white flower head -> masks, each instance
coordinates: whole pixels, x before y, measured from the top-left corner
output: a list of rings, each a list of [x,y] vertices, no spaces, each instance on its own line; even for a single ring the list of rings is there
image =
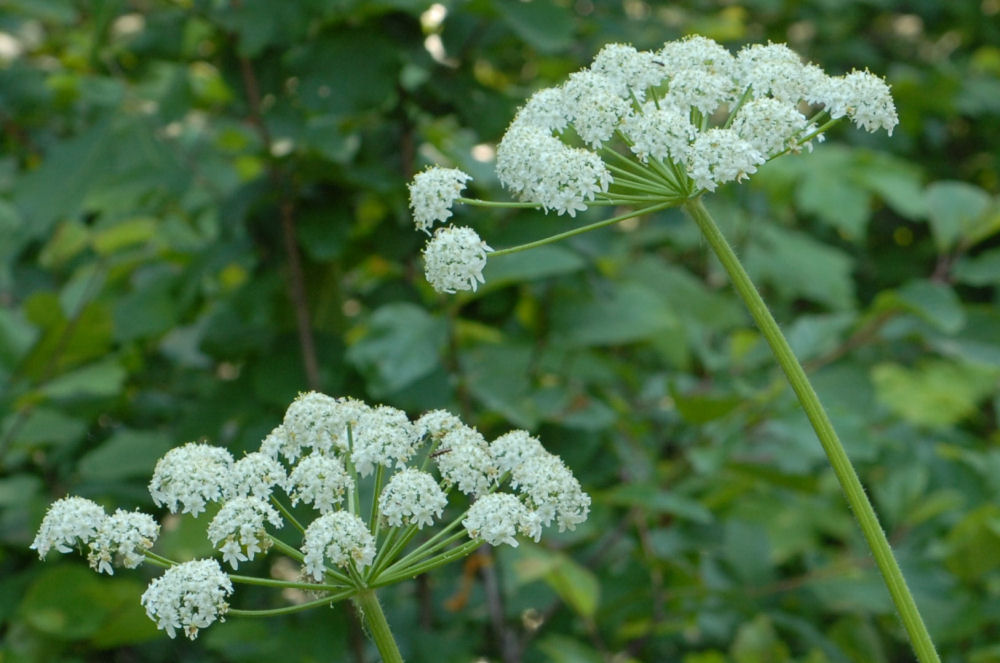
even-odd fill
[[[165,506],[173,513],[190,513],[195,517],[203,511],[207,503],[221,500],[230,490],[229,483],[234,462],[230,453],[222,448],[194,442],[170,450],[157,462],[149,487],[150,496],[158,506]]]
[[[809,127],[807,119],[791,104],[767,97],[762,97],[748,102],[740,108],[730,128],[763,156],[769,157],[789,149],[796,150],[798,139],[806,134]]]
[[[554,519],[558,521],[559,530],[574,529],[576,525],[585,521],[589,513],[590,497],[582,489],[578,481],[558,456],[547,453],[534,456],[515,468],[512,474],[512,484],[534,509],[542,525],[547,527]]]
[[[407,417],[405,412],[389,406],[381,405],[372,409],[360,419],[353,437],[353,445],[350,458],[362,478],[372,473],[376,466],[388,467],[404,465],[414,453],[420,437],[420,431]]]
[[[177,630],[182,629],[189,639],[193,640],[197,637],[199,629],[205,628],[218,619],[224,621],[224,616],[229,607],[226,598],[234,592],[231,580],[214,559],[188,561],[167,569],[165,573],[152,581],[141,598],[141,602],[151,620],[156,622],[159,629],[166,631],[169,637],[174,638]]]
[[[266,522],[279,529],[284,523],[274,507],[264,499],[259,497],[237,497],[224,503],[207,528],[208,537],[214,547],[222,552],[224,561],[236,570],[240,561],[253,560],[256,553],[265,552],[271,547],[271,541],[265,528]]]
[[[352,398],[337,399],[318,392],[311,391],[300,394],[286,411],[283,424],[287,441],[281,452],[292,463],[309,448],[323,452],[337,451],[344,452],[348,447],[348,427],[356,424],[369,408],[362,402]]]
[[[495,463],[502,472],[513,472],[526,462],[530,461],[535,458],[548,455],[540,441],[523,430],[513,430],[495,439],[490,445],[490,451]]]
[[[688,174],[699,188],[714,191],[718,185],[731,181],[745,179],[756,171],[756,167],[765,162],[764,156],[748,142],[731,129],[714,128],[699,134],[689,150],[687,165]]]
[[[888,84],[880,77],[873,74],[867,71],[853,71],[845,76],[831,78],[827,87],[819,99],[826,107],[832,118],[848,116],[856,126],[863,128],[872,133],[882,127],[891,135],[899,120]]]
[[[288,438],[287,433],[283,425],[279,424],[269,432],[260,445],[259,452],[273,459],[277,460],[284,450],[288,443]]]
[[[355,514],[343,511],[336,511],[320,516],[307,527],[302,548],[304,554],[305,570],[318,582],[323,581],[326,561],[336,566],[347,568],[352,562],[361,568],[371,564],[376,552],[374,539],[365,523]]]
[[[499,471],[492,458],[489,446],[483,436],[473,428],[463,425],[445,434],[435,455],[435,460],[442,477],[448,486],[454,486],[467,495],[479,495],[488,491],[491,481],[498,477]]]
[[[415,423],[421,435],[427,436],[432,440],[439,441],[445,434],[454,429],[464,425],[460,419],[455,415],[443,409],[439,409],[424,413]]]
[[[572,215],[587,208],[586,201],[593,200],[598,193],[607,192],[612,178],[607,166],[596,153],[581,148],[571,148],[545,130],[526,124],[516,122],[509,127],[497,149],[497,162],[496,171],[501,184],[522,199],[539,203],[547,210],[553,209],[559,214]]]
[[[562,88],[544,88],[534,93],[517,113],[514,122],[532,126],[547,132],[560,132],[567,126],[570,116],[567,106],[565,96]]]
[[[234,463],[227,498],[240,497],[251,495],[264,498],[268,498],[275,486],[284,487],[287,478],[283,467],[274,456],[259,451],[250,453]]]
[[[382,491],[378,501],[379,511],[389,526],[415,525],[419,528],[433,524],[434,520],[440,517],[447,502],[446,495],[432,475],[414,468],[407,468],[395,474]]]
[[[417,229],[430,234],[430,229],[435,222],[443,222],[452,216],[452,206],[472,177],[459,169],[432,167],[414,176],[412,183],[409,185],[410,203]]]
[[[459,290],[476,290],[479,283],[485,282],[482,272],[486,265],[488,252],[493,251],[472,228],[448,226],[444,228],[439,228],[423,250],[426,278],[435,290],[444,293],[454,293]]]
[[[89,545],[88,561],[91,567],[99,573],[107,573],[113,576],[113,566],[118,565],[129,569],[136,568],[145,559],[144,552],[152,548],[159,534],[160,526],[150,515],[140,512],[117,509],[114,514],[105,518],[99,527],[96,534]]]
[[[711,75],[719,75],[732,78],[737,70],[735,58],[727,49],[713,40],[699,35],[691,35],[683,39],[665,43],[662,49],[657,53],[656,61],[661,62],[667,74],[672,77],[681,71],[690,70],[696,70]]]
[[[38,552],[40,559],[44,559],[51,548],[55,548],[60,553],[70,553],[74,546],[92,543],[107,515],[103,508],[89,499],[69,495],[51,504],[30,547]]]
[[[671,80],[669,86],[669,91],[665,99],[668,103],[680,108],[695,108],[706,116],[711,116],[722,104],[733,102],[737,97],[737,90],[733,81],[729,76],[710,73],[697,69],[685,69],[676,73]]]
[[[637,101],[642,102],[645,98],[648,90],[661,84],[666,76],[666,71],[662,63],[658,62],[654,53],[647,51],[638,51],[629,44],[612,43],[604,46],[595,57],[590,67],[591,70],[606,77],[614,93],[626,99],[633,95]]]
[[[641,111],[631,114],[622,124],[622,133],[629,141],[631,150],[645,163],[649,157],[663,161],[670,160],[676,163],[684,163],[690,144],[698,133],[696,127],[689,121],[689,114],[680,111],[677,107],[662,103],[657,106],[650,101],[642,106]]]
[[[351,481],[343,462],[339,458],[315,452],[302,459],[289,475],[286,489],[294,506],[300,501],[309,504],[322,513],[327,513],[339,507],[344,493]]]
[[[740,82],[743,90],[750,86],[753,98],[769,97],[792,104],[809,97],[810,88],[823,83],[826,77],[818,67],[804,64],[800,56],[786,45],[779,43],[749,45],[740,50],[736,57]]]
[[[563,88],[565,103],[571,118],[571,123],[579,137],[586,143],[596,149],[611,138],[618,123],[629,112],[630,101],[616,94],[616,86],[608,77],[594,71],[583,70],[570,75]]]
[[[509,493],[492,493],[481,497],[471,505],[462,523],[471,539],[480,539],[493,546],[504,544],[514,547],[518,547],[517,534],[522,534],[530,537],[536,541],[540,538],[541,526],[538,517],[514,495]]]

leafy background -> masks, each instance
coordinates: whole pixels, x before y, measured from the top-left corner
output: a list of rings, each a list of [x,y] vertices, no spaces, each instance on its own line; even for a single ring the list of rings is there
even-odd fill
[[[49,502],[70,492],[116,506],[154,509],[144,488],[156,459],[171,446],[201,438],[239,453],[256,447],[298,391],[314,388],[419,411],[447,406],[490,435],[528,427],[565,458],[595,498],[591,520],[574,532],[476,557],[385,593],[388,614],[408,660],[884,663],[913,660],[887,596],[818,445],[753,327],[690,223],[674,212],[489,263],[486,285],[473,295],[439,297],[424,283],[404,185],[425,163],[453,164],[474,174],[476,195],[503,199],[489,165],[491,150],[524,97],[585,65],[604,43],[624,40],[645,49],[696,31],[736,49],[746,42],[783,41],[833,74],[866,67],[890,80],[902,121],[892,137],[841,128],[813,154],[779,160],[709,201],[805,362],[873,498],[945,662],[1000,662],[1000,307],[1000,3],[869,0],[698,2],[472,0],[428,12],[427,2],[326,0],[1,0],[0,19],[0,661],[361,661],[373,658],[346,607],[263,621],[233,618],[208,630],[193,644],[158,634],[137,603],[151,569],[97,578],[76,555],[41,563],[26,549]],[[499,248],[586,222],[528,212],[463,210],[456,215]],[[179,559],[208,554],[200,522],[168,520],[161,548]],[[286,598],[239,589],[239,607],[274,607]],[[287,565],[270,558],[257,573],[289,573]]]

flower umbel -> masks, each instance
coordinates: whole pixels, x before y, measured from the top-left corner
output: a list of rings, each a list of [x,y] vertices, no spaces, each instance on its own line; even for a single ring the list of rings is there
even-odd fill
[[[226,574],[215,558],[178,563],[152,552],[160,527],[150,515],[118,509],[111,517],[96,502],[71,496],[52,503],[31,546],[43,557],[53,548],[65,552],[86,547],[88,560],[95,572],[112,574],[115,566],[134,568],[144,560],[168,570],[151,582],[140,600],[150,618],[172,638],[179,630],[193,640],[201,630],[230,612],[228,601],[235,582],[312,589],[324,598],[278,610],[291,611],[350,598],[360,601],[373,588],[399,582],[467,555],[484,543],[517,546],[519,535],[538,540],[544,527],[572,528],[586,518],[590,501],[565,464],[524,431],[512,431],[490,444],[479,432],[445,409],[428,412],[413,421],[401,409],[310,392],[298,396],[259,447],[235,462],[227,449],[200,443],[187,443],[168,452],[156,465],[149,489],[154,502],[171,511],[199,516],[212,501],[221,503],[207,527],[207,538],[224,563],[235,569],[277,549],[300,564],[302,577],[298,582]],[[281,538],[286,520],[302,537],[298,548]]]
[[[783,44],[761,44],[744,47],[735,55],[713,40],[697,35],[664,44],[659,51],[639,51],[626,44],[608,44],[597,54],[590,66],[571,74],[563,85],[536,91],[514,117],[496,149],[496,173],[500,184],[522,203],[499,203],[461,198],[460,203],[481,206],[532,207],[572,217],[596,204],[634,210],[614,217],[614,222],[686,203],[729,182],[746,180],[769,160],[811,147],[841,117],[870,132],[885,128],[890,135],[899,122],[887,82],[866,70],[832,78]],[[427,279],[438,292],[477,289],[489,247],[470,228],[444,228],[437,231],[424,250]],[[434,222],[447,220],[468,176],[456,170],[433,167],[415,177],[409,188],[416,227],[426,232]],[[499,251],[504,255],[562,237],[558,236]]]

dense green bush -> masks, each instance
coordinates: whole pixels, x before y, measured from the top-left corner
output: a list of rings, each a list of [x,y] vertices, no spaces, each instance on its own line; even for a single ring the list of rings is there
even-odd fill
[[[385,596],[390,618],[409,661],[495,660],[863,663],[913,660],[891,604],[817,442],[754,328],[693,226],[676,211],[489,263],[485,286],[472,296],[440,297],[424,282],[404,185],[426,162],[452,163],[475,175],[474,191],[500,199],[490,151],[524,97],[582,67],[605,42],[628,41],[643,49],[697,31],[734,48],[751,41],[783,41],[834,74],[866,66],[891,82],[901,121],[893,136],[841,130],[815,153],[767,164],[747,185],[724,189],[709,202],[805,362],[876,504],[944,661],[1000,662],[1000,434],[1000,27],[998,2],[858,1],[671,3],[476,0],[430,11],[423,1],[5,0],[0,17],[0,621],[3,661],[261,661],[362,660],[363,640],[346,607],[261,622],[231,618],[192,643],[166,640],[137,604],[150,569],[98,578],[76,557],[39,563],[27,548],[48,502],[71,492],[108,504],[153,509],[145,486],[157,458],[176,443],[205,438],[238,454],[256,447],[297,392],[313,388],[419,410],[447,406],[491,436],[515,426],[531,429],[567,460],[595,499],[589,522],[547,544],[483,554]],[[463,210],[457,216],[501,248],[589,221],[534,212]],[[178,559],[207,554],[203,518],[167,530],[160,545]],[[285,598],[241,589],[233,604],[266,608]]]

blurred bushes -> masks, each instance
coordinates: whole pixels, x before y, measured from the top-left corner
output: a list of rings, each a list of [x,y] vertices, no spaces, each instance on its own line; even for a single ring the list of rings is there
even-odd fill
[[[998,662],[1000,561],[998,417],[1000,413],[1000,177],[1000,4],[983,2],[627,3],[480,0],[437,8],[418,2],[158,0],[5,0],[0,18],[0,510],[0,658],[13,661],[157,661],[358,660],[345,610],[314,612],[261,624],[233,618],[192,645],[158,635],[137,604],[150,570],[97,579],[75,557],[41,564],[26,549],[47,503],[71,491],[113,505],[153,509],[144,488],[156,459],[170,446],[201,437],[239,453],[256,446],[297,392],[310,388],[386,402],[411,410],[450,407],[490,434],[514,425],[531,428],[568,461],[596,498],[592,519],[552,550],[529,546],[499,553],[484,585],[476,568],[449,568],[387,597],[390,619],[410,660],[516,659],[533,660],[842,663],[910,660],[898,623],[818,445],[751,325],[690,224],[674,212],[489,264],[486,285],[474,296],[438,298],[421,279],[419,236],[408,217],[405,183],[427,162],[448,161],[475,175],[474,189],[498,198],[490,151],[526,94],[583,66],[604,42],[627,41],[646,49],[695,30],[735,48],[749,41],[784,41],[834,74],[866,66],[891,82],[902,122],[892,138],[844,129],[812,155],[783,159],[709,201],[805,361],[872,495],[946,661]],[[544,235],[575,222],[531,212],[458,212],[497,248]],[[175,524],[160,545],[179,558],[204,554],[203,520]],[[240,589],[235,605],[265,607],[284,599]]]

